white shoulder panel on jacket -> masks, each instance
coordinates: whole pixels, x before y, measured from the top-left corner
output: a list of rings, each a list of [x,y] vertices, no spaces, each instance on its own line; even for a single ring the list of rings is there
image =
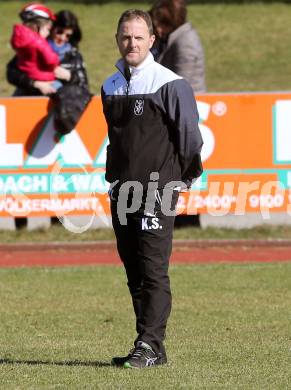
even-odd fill
[[[129,68],[131,75],[129,85],[123,75],[124,64],[122,60],[117,63],[119,71],[106,80],[103,85],[103,89],[106,95],[127,95],[152,94],[158,91],[161,87],[170,82],[178,79],[182,79],[182,77],[154,61],[151,52],[149,55],[141,65],[137,67],[131,67]]]

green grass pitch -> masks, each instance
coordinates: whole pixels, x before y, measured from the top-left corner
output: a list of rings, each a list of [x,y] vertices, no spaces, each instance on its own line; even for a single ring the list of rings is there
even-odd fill
[[[172,314],[168,325],[167,346],[169,361],[167,366],[139,371],[126,370],[110,367],[109,363],[112,355],[127,352],[135,336],[133,312],[122,267],[114,266],[69,268],[0,269],[0,365],[1,389],[196,389],[286,389],[291,387],[290,362],[290,329],[291,263],[279,264],[268,264],[171,266],[173,302]]]

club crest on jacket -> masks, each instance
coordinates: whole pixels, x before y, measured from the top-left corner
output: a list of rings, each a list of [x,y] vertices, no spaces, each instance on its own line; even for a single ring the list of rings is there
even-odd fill
[[[139,116],[143,114],[144,104],[144,100],[142,99],[138,99],[135,101],[134,110],[134,114]]]

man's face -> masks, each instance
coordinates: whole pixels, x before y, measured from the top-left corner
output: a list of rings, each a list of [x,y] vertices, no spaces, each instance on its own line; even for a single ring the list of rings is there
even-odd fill
[[[150,35],[148,27],[144,19],[140,18],[136,18],[122,23],[116,37],[117,44],[122,57],[128,65],[133,66],[137,66],[141,64],[148,55],[149,51],[153,44],[155,39],[155,35]]]

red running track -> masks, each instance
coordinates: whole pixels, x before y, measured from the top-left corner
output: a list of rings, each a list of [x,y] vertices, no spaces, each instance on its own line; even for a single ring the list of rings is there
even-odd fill
[[[102,265],[121,264],[115,248],[115,244],[111,242],[101,242],[99,243],[92,243],[62,244],[58,243],[44,244],[4,244],[0,245],[0,267],[61,266],[88,265]],[[184,264],[227,263],[280,262],[291,261],[291,241],[245,241],[178,241],[174,242],[173,251],[171,259],[171,264]]]

